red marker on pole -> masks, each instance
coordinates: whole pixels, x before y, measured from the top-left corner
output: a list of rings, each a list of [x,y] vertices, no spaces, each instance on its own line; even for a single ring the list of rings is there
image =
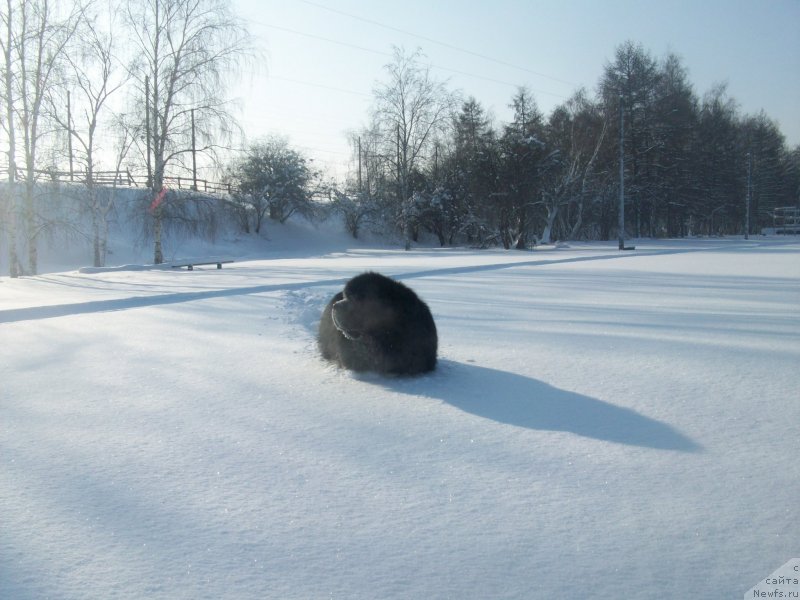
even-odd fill
[[[150,206],[148,210],[152,213],[160,206],[164,199],[168,190],[166,187],[162,187],[161,191],[157,194]]]

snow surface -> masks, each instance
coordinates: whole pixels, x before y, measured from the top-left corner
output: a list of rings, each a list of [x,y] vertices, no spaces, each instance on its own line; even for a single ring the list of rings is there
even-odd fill
[[[224,269],[69,271],[13,280],[0,277],[0,599],[521,598],[737,598],[789,559],[800,555],[800,438],[800,243],[797,239],[638,241],[635,252],[618,252],[613,245],[590,244],[523,252],[331,247],[332,238],[314,234],[291,252],[244,256],[228,246],[213,253],[240,256]],[[355,376],[324,363],[315,350],[315,326],[325,302],[350,277],[369,268],[403,279],[429,303],[440,331],[440,366],[433,374],[414,379]]]

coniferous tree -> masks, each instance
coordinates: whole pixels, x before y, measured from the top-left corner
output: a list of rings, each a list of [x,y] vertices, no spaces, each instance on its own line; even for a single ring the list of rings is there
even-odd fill
[[[658,62],[639,44],[628,41],[617,48],[614,61],[606,65],[600,84],[600,91],[605,105],[611,133],[610,139],[615,141],[615,149],[619,152],[615,140],[619,140],[618,115],[620,108],[624,114],[624,139],[626,178],[625,189],[627,202],[631,208],[629,221],[636,237],[641,236],[650,220],[650,213],[653,208],[653,200],[657,185],[657,173],[654,150],[657,143],[656,129],[654,120],[656,93],[659,80]]]
[[[500,160],[497,136],[485,111],[478,101],[470,97],[464,104],[454,123],[454,152],[451,159],[454,164],[451,168],[452,184],[456,190],[455,194],[460,201],[462,225],[461,229],[469,242],[481,245],[485,242],[492,225],[498,194],[499,164]]]
[[[697,234],[716,235],[737,232],[736,224],[743,223],[743,202],[745,180],[743,170],[742,148],[740,142],[738,108],[735,101],[728,97],[725,85],[717,85],[704,96],[700,110],[696,134],[696,146],[693,153],[693,178],[697,193],[697,199],[690,208],[691,232]]]
[[[692,160],[691,150],[697,125],[698,113],[697,101],[684,66],[676,55],[670,53],[660,65],[654,101],[654,138],[652,148],[654,174],[656,181],[651,193],[652,205],[647,232],[650,236],[685,236],[688,217],[688,207],[697,200],[692,183]]]
[[[501,242],[504,248],[515,247],[522,250],[527,247],[534,220],[534,207],[539,201],[539,183],[548,155],[543,133],[543,118],[530,91],[521,87],[512,99],[510,106],[514,111],[513,121],[506,126],[501,141],[502,152],[501,165],[501,188],[498,194],[498,228]]]

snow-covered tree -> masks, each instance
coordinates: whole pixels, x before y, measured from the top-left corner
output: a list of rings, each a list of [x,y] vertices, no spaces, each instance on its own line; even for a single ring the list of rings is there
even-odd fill
[[[256,234],[260,232],[266,216],[283,224],[295,212],[311,217],[315,211],[314,194],[320,188],[319,175],[311,166],[309,159],[298,151],[290,147],[285,138],[273,137],[250,145],[242,158],[235,162],[228,170],[228,180],[237,191],[233,195],[233,203],[247,215],[242,223],[248,230],[250,221]]]
[[[513,97],[510,106],[514,111],[513,121],[506,126],[501,141],[502,154],[501,159],[500,190],[497,195],[499,235],[504,248],[515,247],[522,250],[528,246],[533,223],[533,208],[539,201],[541,176],[551,153],[546,146],[543,133],[543,118],[530,91],[520,87]]]

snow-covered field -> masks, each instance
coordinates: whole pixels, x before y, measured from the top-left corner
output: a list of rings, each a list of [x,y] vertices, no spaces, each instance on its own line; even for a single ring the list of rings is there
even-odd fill
[[[638,241],[635,252],[618,252],[613,244],[579,245],[524,253],[468,250],[307,249],[304,256],[240,260],[222,269],[66,272],[0,282],[0,598],[9,599],[514,598],[737,598],[800,550],[800,240]],[[348,278],[368,268],[397,276],[429,303],[440,331],[440,365],[435,373],[414,380],[354,376],[321,362],[315,347],[315,326],[325,302]]]

